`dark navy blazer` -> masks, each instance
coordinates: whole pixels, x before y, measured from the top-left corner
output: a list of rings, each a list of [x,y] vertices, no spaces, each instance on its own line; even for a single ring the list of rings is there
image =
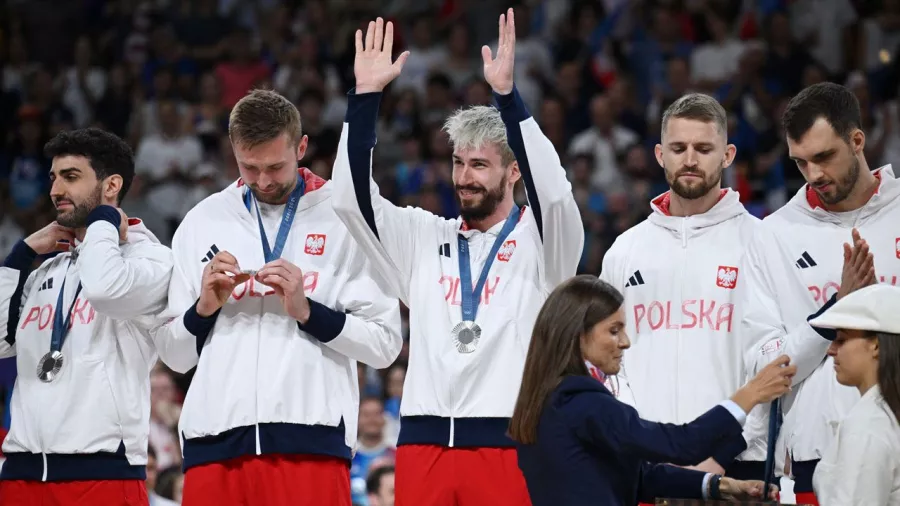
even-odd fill
[[[680,465],[696,465],[710,457],[719,446],[746,445],[743,439],[741,424],[726,407],[716,406],[689,424],[683,425],[655,423],[642,420],[635,409],[617,400],[600,382],[589,376],[566,376],[552,393],[540,418],[536,445],[517,445],[519,466],[524,474],[533,506],[580,506],[584,505],[633,506],[639,502],[653,503],[656,497],[687,498],[703,498],[702,487],[706,473],[657,463],[664,462]]]

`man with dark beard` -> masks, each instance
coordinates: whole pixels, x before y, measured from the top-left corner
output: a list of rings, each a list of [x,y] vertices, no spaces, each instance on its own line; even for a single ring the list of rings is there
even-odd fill
[[[743,269],[740,260],[745,246],[761,223],[741,205],[737,192],[721,187],[723,171],[734,161],[736,146],[727,143],[727,118],[723,107],[710,96],[690,93],[676,100],[662,115],[661,143],[654,148],[671,190],[651,200],[650,218],[622,234],[604,257],[601,278],[622,291],[628,318],[628,334],[633,345],[624,354],[624,366],[618,377],[606,380],[617,386],[619,399],[633,404],[643,418],[658,422],[682,424],[693,420],[741,386],[747,378],[744,354],[752,346],[737,337],[739,301],[735,295]],[[745,447],[722,447],[697,469],[742,479],[761,479],[764,474],[762,462],[733,461]]]
[[[129,219],[118,207],[135,177],[132,149],[118,137],[94,128],[60,133],[45,146],[45,155],[52,160],[50,196],[57,210],[57,220],[17,244],[0,269],[0,357],[17,356],[18,375],[11,403],[12,424],[3,446],[6,461],[0,474],[0,504],[14,506],[41,504],[101,504],[119,506],[147,505],[145,483],[149,421],[149,372],[156,362],[157,348],[149,331],[164,304],[173,263],[171,252],[137,219]],[[35,271],[30,270],[37,256],[63,251],[42,263]]]
[[[779,473],[793,475],[798,504],[817,504],[812,485],[812,476],[819,461],[834,439],[834,428],[860,398],[857,389],[839,384],[834,371],[834,359],[825,355],[836,333],[810,326],[808,320],[824,312],[843,296],[875,282],[897,284],[900,274],[900,185],[890,165],[871,170],[865,158],[866,136],[861,129],[860,105],[851,91],[834,83],[820,83],[804,89],[790,101],[782,117],[789,152],[807,183],[785,206],[763,220],[762,231],[749,246],[745,282],[747,306],[742,322],[742,333],[761,344],[756,352],[769,360],[786,353],[797,367],[794,392],[782,399],[783,423],[773,450]],[[769,423],[765,411],[755,425],[765,428]],[[766,435],[763,430],[754,446],[765,447]]]
[[[379,19],[369,24],[364,43],[361,31],[356,34],[355,91],[350,93],[346,121],[333,174],[335,210],[369,257],[387,289],[410,308],[411,354],[401,407],[401,424],[396,461],[396,505],[401,506],[528,505],[530,499],[518,465],[514,442],[506,434],[515,403],[535,318],[549,291],[575,273],[583,249],[584,231],[580,214],[556,152],[526,108],[514,86],[515,27],[511,8],[500,20],[499,48],[495,59],[487,46],[482,49],[485,79],[491,85],[498,107],[476,106],[455,112],[443,125],[453,145],[452,178],[462,216],[451,221],[416,208],[398,208],[380,196],[371,176],[371,154],[375,144],[375,128],[382,91],[399,74],[408,52],[392,62],[393,25]],[[513,186],[523,178],[529,205],[521,208],[513,201]]]

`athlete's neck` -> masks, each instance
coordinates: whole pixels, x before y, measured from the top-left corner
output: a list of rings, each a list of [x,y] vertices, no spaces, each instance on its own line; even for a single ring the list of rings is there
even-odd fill
[[[670,192],[669,209],[669,215],[679,217],[685,217],[703,214],[707,212],[714,207],[720,198],[721,188],[717,186],[698,199],[686,199],[676,194],[674,191]]]
[[[497,224],[505,220],[509,215],[514,204],[514,201],[510,192],[507,196],[507,198],[502,201],[491,215],[481,220],[473,220],[467,221],[469,228],[485,232]]]
[[[76,240],[79,242],[83,242],[86,232],[86,227],[81,227],[83,228],[78,228],[74,230]]]
[[[870,170],[864,157],[860,162],[859,171],[859,176],[849,195],[844,200],[832,205],[822,204],[825,209],[832,212],[847,212],[856,210],[862,208],[871,199],[879,185],[879,181]]]

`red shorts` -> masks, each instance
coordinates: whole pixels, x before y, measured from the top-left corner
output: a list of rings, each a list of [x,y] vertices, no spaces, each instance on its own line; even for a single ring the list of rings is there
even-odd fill
[[[795,499],[796,497],[795,503],[798,505],[803,505],[820,506],[815,495],[813,492],[795,492]]]
[[[0,481],[0,503],[4,506],[93,506],[97,505],[112,506],[148,506],[149,502],[145,484],[142,480],[105,480],[50,482],[11,480]]]
[[[395,495],[395,506],[530,506],[530,499],[524,478],[517,464],[517,455],[515,449],[492,448],[449,448],[433,445],[403,445],[398,448],[396,456]]]
[[[254,506],[351,506],[349,462],[339,458],[311,455],[264,455],[241,457],[225,461],[201,465],[190,468],[185,475],[182,499],[182,506],[244,506],[250,504]]]

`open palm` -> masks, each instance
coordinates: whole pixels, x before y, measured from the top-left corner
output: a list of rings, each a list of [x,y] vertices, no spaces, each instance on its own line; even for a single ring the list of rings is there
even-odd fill
[[[355,36],[355,51],[354,71],[356,82],[356,93],[380,92],[394,79],[399,75],[410,51],[403,52],[397,59],[396,62],[392,62],[393,39],[393,25],[390,21],[386,25],[380,16],[376,21],[370,21],[363,41],[362,30],[357,30]]]
[[[491,49],[487,46],[482,47],[483,66],[485,79],[495,92],[502,95],[506,95],[512,91],[514,75],[515,45],[516,42],[514,12],[510,7],[505,15],[501,14],[499,18],[499,34],[496,58],[492,57]]]

